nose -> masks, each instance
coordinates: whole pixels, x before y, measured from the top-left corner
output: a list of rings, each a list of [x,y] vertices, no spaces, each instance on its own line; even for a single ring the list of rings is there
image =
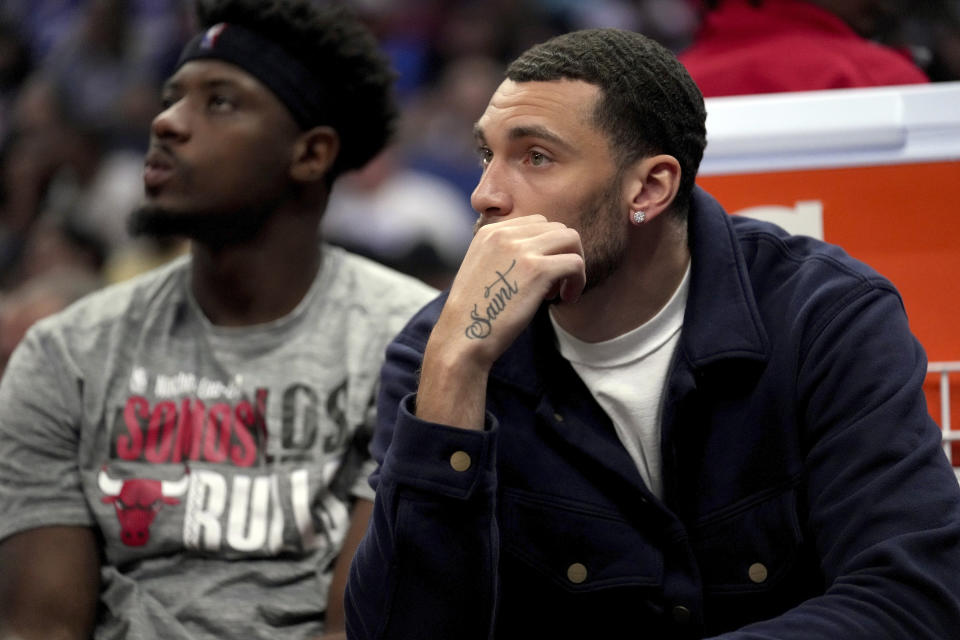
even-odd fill
[[[504,176],[500,174],[498,164],[494,161],[486,166],[470,198],[472,208],[481,215],[489,217],[509,215],[512,210],[513,202],[509,192],[506,188],[507,181]]]
[[[188,129],[186,118],[184,100],[180,100],[170,105],[154,117],[151,126],[151,132],[157,139],[183,141],[189,137]]]

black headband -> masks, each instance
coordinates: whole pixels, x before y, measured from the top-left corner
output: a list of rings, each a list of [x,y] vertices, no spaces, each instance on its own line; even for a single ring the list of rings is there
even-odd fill
[[[246,28],[233,24],[219,23],[194,37],[184,48],[177,63],[177,68],[189,61],[199,59],[218,59],[234,64],[252,75],[269,88],[286,106],[299,126],[304,129],[321,124],[326,115],[319,85],[314,75],[301,63],[278,44]]]

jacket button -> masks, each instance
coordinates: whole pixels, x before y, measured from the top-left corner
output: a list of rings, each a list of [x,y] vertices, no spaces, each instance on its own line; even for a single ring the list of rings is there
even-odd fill
[[[673,620],[679,624],[688,624],[691,618],[691,611],[686,607],[681,605],[673,606],[672,612]]]
[[[587,577],[587,568],[582,563],[572,563],[567,570],[567,576],[570,581],[575,584],[583,583]]]
[[[768,576],[768,571],[764,564],[760,563],[753,563],[748,570],[748,575],[751,581],[758,584],[765,582]]]
[[[450,465],[455,471],[462,472],[470,468],[472,462],[469,454],[463,451],[455,451],[450,458]]]
[[[563,422],[564,420],[563,416],[560,413],[556,412],[553,415],[553,416],[556,422]]]

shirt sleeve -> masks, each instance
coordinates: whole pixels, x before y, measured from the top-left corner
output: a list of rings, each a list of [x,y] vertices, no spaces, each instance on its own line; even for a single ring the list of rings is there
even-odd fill
[[[35,328],[28,332],[12,355],[0,385],[0,514],[0,539],[28,529],[44,526],[93,526],[93,518],[83,494],[78,465],[78,456],[82,410],[81,391],[83,382],[51,334],[40,332]]]
[[[417,371],[421,352],[399,341],[389,347],[382,378],[378,427],[372,449],[381,466],[371,479],[377,495],[369,529],[354,558],[345,598],[348,637],[360,639],[427,637],[489,638],[493,622],[499,550],[495,517],[495,442],[498,425],[488,416],[486,430],[478,432],[422,421],[413,415]]]
[[[374,492],[369,481],[370,476],[375,472],[377,466],[369,452],[369,445],[376,421],[376,411],[375,402],[371,401],[371,405],[365,413],[364,422],[356,432],[351,442],[349,451],[343,464],[355,467],[355,472],[351,476],[353,480],[349,492],[351,498],[374,501]]]

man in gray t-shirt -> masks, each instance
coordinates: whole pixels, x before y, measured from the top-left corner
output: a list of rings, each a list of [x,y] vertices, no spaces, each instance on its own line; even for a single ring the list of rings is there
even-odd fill
[[[34,326],[16,350],[0,384],[0,638],[277,638],[342,637],[342,593],[345,569],[369,516],[373,497],[366,478],[372,466],[367,453],[379,371],[386,343],[435,291],[417,281],[321,242],[317,230],[332,182],[341,172],[361,166],[384,146],[394,117],[388,67],[369,34],[350,15],[297,0],[266,2],[229,0],[199,5],[202,32],[186,48],[164,91],[164,111],[154,119],[144,173],[145,203],[131,218],[134,232],[191,237],[191,255],[128,282],[105,289]]]

